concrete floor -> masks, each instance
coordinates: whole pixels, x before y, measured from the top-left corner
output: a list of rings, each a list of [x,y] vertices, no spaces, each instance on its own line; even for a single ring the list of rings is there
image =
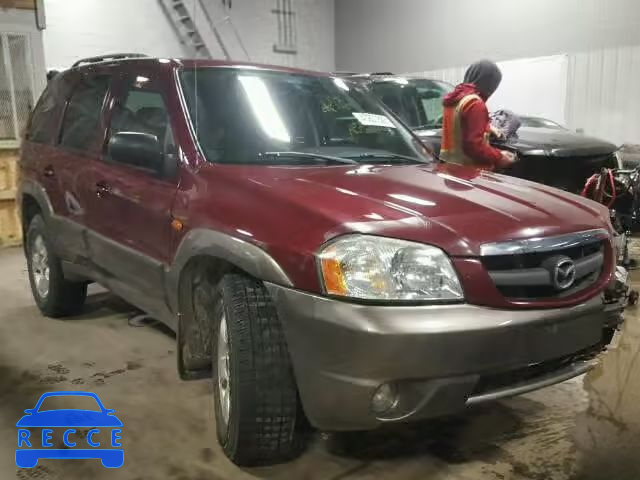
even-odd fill
[[[459,417],[402,426],[370,433],[332,435],[318,434],[306,454],[290,464],[242,471],[225,459],[215,440],[210,381],[181,382],[176,375],[174,337],[158,327],[135,328],[127,324],[133,309],[107,293],[92,294],[84,315],[63,321],[42,318],[32,300],[21,249],[0,250],[0,478],[56,480],[93,479],[166,480],[243,479],[464,479],[610,479],[623,480],[640,478],[640,315],[630,309],[619,348],[607,352],[598,368],[583,377],[528,395],[482,406]],[[48,390],[93,390],[123,422],[124,467],[116,470],[103,468],[98,460],[41,460],[35,469],[16,469],[13,454],[17,444],[16,421]]]

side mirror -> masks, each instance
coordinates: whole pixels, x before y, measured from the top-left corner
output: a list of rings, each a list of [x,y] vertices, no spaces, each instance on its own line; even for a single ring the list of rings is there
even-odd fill
[[[112,160],[122,163],[154,171],[161,174],[163,170],[163,155],[161,146],[158,138],[154,135],[146,133],[134,132],[120,132],[111,137],[108,144],[108,153]]]
[[[24,413],[28,414],[32,414],[34,410],[32,409],[27,409],[23,411],[25,412]]]

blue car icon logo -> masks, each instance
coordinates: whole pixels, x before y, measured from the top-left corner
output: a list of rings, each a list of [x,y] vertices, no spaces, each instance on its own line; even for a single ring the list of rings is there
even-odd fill
[[[21,468],[34,468],[40,459],[100,459],[104,468],[120,468],[124,462],[124,453],[120,443],[122,422],[114,415],[114,410],[105,408],[97,395],[90,392],[64,391],[46,393],[41,396],[34,408],[25,410],[26,415],[17,422],[18,432],[18,448],[15,453],[16,465]],[[95,400],[98,409],[55,409],[51,410],[43,408],[43,401],[53,397],[81,397],[85,400],[89,397]],[[65,448],[53,448],[53,428],[64,430],[62,438]],[[109,448],[105,448],[104,434],[101,430],[108,430]],[[84,432],[78,432],[77,428],[89,429],[84,439]],[[97,435],[101,435],[102,441],[97,440]],[[42,427],[41,436],[37,435]],[[87,448],[82,444],[86,443]],[[38,428],[38,433],[34,429]]]

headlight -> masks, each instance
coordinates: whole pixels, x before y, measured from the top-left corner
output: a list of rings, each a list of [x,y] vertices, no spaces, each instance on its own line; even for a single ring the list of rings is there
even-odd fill
[[[443,251],[436,247],[395,239],[363,235],[349,235],[338,239],[324,248],[320,254],[320,264],[325,290],[329,294],[362,299],[385,300],[407,300],[411,301],[430,300],[458,300],[463,298],[463,291],[455,271],[448,257]]]

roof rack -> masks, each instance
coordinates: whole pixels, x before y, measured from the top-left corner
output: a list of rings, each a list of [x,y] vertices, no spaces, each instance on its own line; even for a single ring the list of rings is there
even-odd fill
[[[74,68],[82,65],[89,64],[97,63],[106,61],[127,59],[134,58],[141,58],[148,57],[147,55],[138,53],[117,53],[113,54],[107,54],[99,56],[85,58],[77,61],[73,64],[71,68]]]
[[[394,73],[392,72],[372,72],[368,75],[375,76],[385,76],[394,75]]]

